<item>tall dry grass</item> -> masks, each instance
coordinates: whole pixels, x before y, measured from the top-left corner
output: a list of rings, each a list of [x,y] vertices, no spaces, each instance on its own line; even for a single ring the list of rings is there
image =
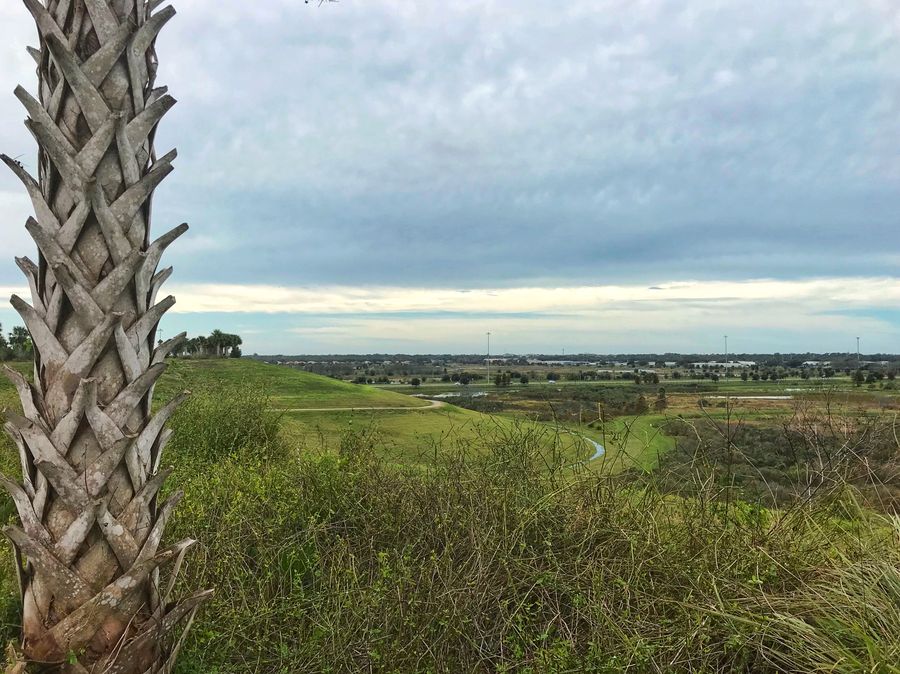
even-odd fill
[[[338,456],[298,456],[259,421],[264,410],[260,402],[228,406],[227,422],[248,430],[221,455],[208,442],[181,442],[174,457],[181,485],[187,492],[170,535],[190,532],[202,542],[186,573],[190,585],[218,587],[214,603],[204,612],[180,666],[179,672],[768,672],[895,672],[900,658],[900,527],[895,519],[861,507],[852,486],[833,484],[783,511],[741,501],[698,465],[683,496],[653,483],[571,466],[542,439],[514,430],[482,440],[489,451],[475,454],[451,438],[433,450],[430,466],[406,469],[376,451],[366,430],[345,435]],[[206,438],[224,419],[212,401],[195,407],[179,420],[182,436]]]

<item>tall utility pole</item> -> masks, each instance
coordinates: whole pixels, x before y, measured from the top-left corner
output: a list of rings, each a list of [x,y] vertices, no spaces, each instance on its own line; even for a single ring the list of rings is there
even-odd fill
[[[857,369],[858,371],[861,367],[860,352],[860,337],[858,336],[856,337],[857,347]]]
[[[725,377],[727,380],[728,374],[728,335],[724,335],[725,351]]]
[[[487,380],[490,385],[490,341],[491,333],[489,330],[486,334],[487,338],[487,357],[486,361],[487,365]]]

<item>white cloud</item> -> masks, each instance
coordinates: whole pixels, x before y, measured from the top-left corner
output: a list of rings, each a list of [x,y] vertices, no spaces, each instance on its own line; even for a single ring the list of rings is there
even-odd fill
[[[180,101],[159,130],[160,151],[179,146],[178,170],[162,187],[153,208],[159,230],[188,219],[193,231],[169,250],[181,279],[293,287],[384,286],[591,286],[656,278],[778,278],[894,274],[898,252],[896,213],[900,212],[900,11],[895,0],[762,0],[751,3],[741,0],[569,0],[345,0],[319,8],[298,0],[254,2],[174,0],[179,13],[159,37],[160,79]],[[33,21],[19,2],[0,5],[0,148],[34,167],[34,143],[20,121],[25,115],[10,91],[19,83],[35,88],[34,65],[23,48],[34,41]],[[0,284],[19,282],[11,256],[34,250],[22,231],[24,196],[16,179],[0,169]],[[306,306],[305,296],[285,303]]]
[[[733,352],[790,351],[842,351],[853,347],[856,335],[864,335],[865,350],[895,352],[900,332],[895,316],[900,302],[900,278],[852,278],[796,281],[759,280],[744,282],[670,282],[653,286],[628,285],[543,288],[421,289],[381,287],[284,287],[251,285],[173,284],[169,289],[179,301],[163,321],[167,335],[184,329],[195,335],[218,327],[244,335],[247,353],[436,352],[477,352],[484,348],[482,335],[490,330],[495,352],[575,352],[635,352],[648,351],[715,352],[721,348],[722,334],[729,334]],[[27,287],[0,287],[0,297],[16,293],[29,298]],[[19,322],[11,311],[0,309],[0,319],[8,326]]]
[[[772,280],[734,281],[686,281],[665,283],[654,286],[622,285],[547,288],[541,287],[468,289],[377,287],[291,287],[226,284],[185,284],[172,287],[179,301],[173,311],[181,313],[200,313],[205,312],[271,314],[284,313],[320,315],[447,312],[469,314],[551,314],[562,313],[574,315],[627,310],[643,311],[649,308],[678,312],[740,309],[751,305],[765,307],[789,305],[802,309],[803,313],[826,312],[838,307],[850,309],[900,306],[900,278],[834,278],[797,281]]]

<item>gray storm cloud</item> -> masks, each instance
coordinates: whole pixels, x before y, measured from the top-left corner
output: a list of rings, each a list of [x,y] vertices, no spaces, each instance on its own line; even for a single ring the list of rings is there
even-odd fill
[[[157,222],[190,220],[193,238],[171,252],[183,280],[201,282],[500,286],[578,283],[655,282],[681,278],[781,278],[894,274],[900,246],[896,228],[900,202],[900,16],[896,3],[835,0],[742,2],[578,1],[556,3],[534,0],[461,1],[346,0],[317,9],[298,0],[240,3],[187,0],[160,42],[161,77],[180,101],[161,131],[160,145],[179,147],[178,173],[157,194]],[[33,67],[23,49],[34,31],[20,4],[6,2],[0,12],[0,48],[4,62],[0,90],[9,92],[18,81],[33,87]],[[0,178],[3,242],[21,242],[21,187],[8,175]],[[22,126],[0,124],[0,147],[33,165],[33,144]],[[0,97],[2,119],[22,119],[12,94]],[[0,284],[18,282],[10,254],[0,261]],[[200,29],[212,16],[213,30]]]

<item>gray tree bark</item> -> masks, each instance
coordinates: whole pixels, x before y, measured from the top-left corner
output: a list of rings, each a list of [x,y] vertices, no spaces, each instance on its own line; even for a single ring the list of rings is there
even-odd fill
[[[153,190],[172,170],[175,150],[158,157],[153,146],[157,123],[175,103],[164,87],[155,87],[157,34],[175,13],[171,7],[156,10],[162,0],[23,0],[39,29],[40,47],[28,49],[37,64],[38,90],[35,97],[20,86],[15,93],[29,114],[25,123],[39,145],[36,178],[5,154],[1,159],[23,181],[36,213],[25,226],[38,245],[38,261],[16,259],[31,286],[32,306],[16,296],[10,300],[31,333],[35,348],[34,383],[7,367],[21,399],[23,416],[10,414],[5,428],[19,449],[23,474],[22,484],[0,476],[18,511],[21,525],[4,528],[15,548],[23,611],[20,659],[8,671],[104,672],[113,674],[169,672],[198,607],[212,594],[205,591],[173,603],[172,589],[191,539],[160,551],[164,528],[182,494],[176,493],[160,506],[156,497],[169,471],[161,469],[163,450],[172,433],[163,427],[184,396],[151,414],[153,386],[165,369],[165,357],[183,338],[183,334],[154,348],[156,326],[175,298],[155,299],[173,269],[156,270],[163,251],[188,228],[182,224],[151,243],[149,228]]]

